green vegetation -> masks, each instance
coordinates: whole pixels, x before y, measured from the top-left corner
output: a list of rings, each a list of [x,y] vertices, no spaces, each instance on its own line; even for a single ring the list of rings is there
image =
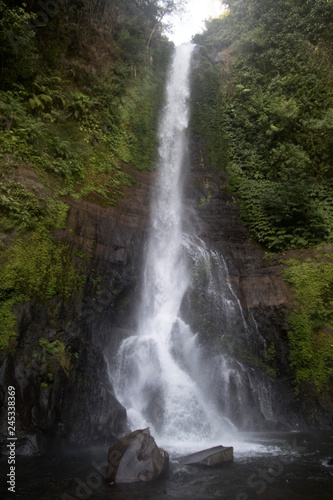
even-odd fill
[[[43,354],[42,362],[47,363],[47,369],[43,371],[47,374],[48,381],[52,376],[55,370],[55,363],[58,362],[61,366],[68,377],[71,367],[72,369],[70,358],[70,349],[66,349],[65,344],[60,340],[56,340],[51,342],[44,338],[41,338],[39,342],[40,347],[42,348]],[[41,387],[48,387],[49,383],[45,381],[41,383]]]
[[[224,333],[221,342],[224,352],[229,354],[246,363],[262,370],[269,376],[273,378],[277,377],[276,350],[273,343],[265,350],[263,349],[260,353],[255,353],[248,348],[246,341],[242,332],[240,332],[235,340],[235,335],[231,335],[228,333]]]
[[[53,355],[57,354],[62,351],[66,349],[64,345],[61,341],[57,340],[51,342],[44,338],[43,338],[39,340],[39,344],[43,349],[44,347],[46,351],[49,355]]]
[[[227,172],[229,179],[229,189],[237,199],[242,217],[254,239],[266,248],[267,259],[272,259],[275,253],[292,249],[314,248],[308,251],[312,257],[307,262],[299,253],[299,260],[290,260],[284,274],[284,279],[293,286],[298,304],[289,315],[290,364],[295,371],[296,382],[313,381],[319,391],[327,388],[333,373],[333,267],[331,245],[333,234],[333,144],[332,140],[333,118],[333,23],[333,1],[326,0],[229,0],[226,14],[207,23],[206,31],[194,39],[199,46],[197,56],[199,64],[194,72],[192,127],[200,145],[202,158],[205,154],[213,168]],[[273,345],[261,355],[267,364],[275,353]],[[315,246],[325,243],[328,249],[325,253]]]
[[[201,47],[200,54],[201,67],[196,70],[194,85],[194,107],[193,122],[195,134],[200,135],[203,129],[208,156],[213,166],[227,171],[232,191],[237,195],[242,217],[255,239],[273,251],[314,246],[322,241],[331,241],[333,232],[332,176],[333,172],[332,112],[333,100],[332,76],[333,72],[332,39],[333,2],[324,0],[289,0],[235,0],[228,2],[230,9],[227,15],[208,23],[206,32],[195,39]]]
[[[205,143],[205,149],[210,162],[216,169],[224,169],[228,161],[227,148],[227,139],[225,130],[224,117],[222,112],[224,104],[223,94],[219,74],[216,67],[212,64],[205,48],[201,46],[200,57],[200,67],[193,72],[191,99],[192,103],[192,110],[191,123],[195,133],[199,137],[203,136]],[[204,158],[204,152],[201,148],[201,157]]]
[[[326,388],[329,380],[333,373],[333,253],[331,247],[324,253],[316,252],[313,257],[303,261],[292,259],[286,261],[288,268],[284,270],[284,278],[295,287],[295,297],[299,302],[299,307],[291,312],[288,321],[291,329],[289,333],[290,357],[291,364],[295,369],[297,382],[313,380],[318,390]]]
[[[1,348],[8,347],[10,338],[16,337],[15,323],[16,319],[12,309],[14,305],[36,298],[41,302],[57,296],[67,299],[83,286],[85,282],[85,276],[79,272],[80,266],[76,262],[71,248],[67,245],[53,242],[50,230],[40,225],[34,231],[30,231],[17,238],[13,244],[3,253],[4,264],[0,267],[0,307],[1,321],[0,330]]]
[[[158,113],[156,111],[161,98],[161,81],[157,78],[152,69],[149,69],[143,76],[140,85],[135,84],[129,90],[125,98],[123,106],[121,108],[121,129],[123,133],[120,145],[119,155],[122,160],[132,164],[137,170],[152,170],[157,156],[157,141],[156,134]],[[141,109],[139,114],[137,109]]]
[[[17,334],[16,327],[16,318],[14,313],[13,308],[17,302],[22,302],[26,298],[17,296],[17,297],[0,301],[0,316],[1,320],[0,333],[0,349],[3,349],[9,346],[11,339],[15,338]]]
[[[163,81],[172,46],[161,33],[165,13],[171,12],[178,2],[171,0],[155,1],[115,0],[110,4],[85,0],[80,5],[74,2],[43,4],[35,0],[17,7],[11,0],[0,0],[0,270],[0,349],[6,348],[16,336],[14,306],[28,300],[46,301],[56,296],[67,299],[83,286],[85,255],[80,249],[66,244],[54,236],[55,229],[65,229],[70,199],[87,199],[104,207],[114,204],[134,182],[133,170],[152,170],[156,154],[155,131]]]
[[[19,231],[25,229],[33,228],[41,217],[42,213],[38,199],[33,193],[29,191],[21,184],[17,182],[10,181],[6,183],[1,181],[0,185],[0,228],[5,231],[15,228]]]
[[[37,51],[35,41],[35,34],[32,25],[36,17],[33,13],[25,11],[25,4],[21,7],[8,8],[6,2],[0,1],[0,50],[1,72],[1,79],[4,86],[9,85],[17,80],[24,81],[29,81],[34,75],[36,71],[37,56]]]
[[[14,293],[19,295],[23,295],[29,298],[36,297],[41,300],[51,298],[57,295],[67,298],[81,285],[84,278],[78,275],[71,258],[71,253],[68,246],[54,243],[49,232],[39,229],[27,235],[17,239],[13,245],[6,251],[7,262],[1,271],[1,284],[0,293],[4,296]]]

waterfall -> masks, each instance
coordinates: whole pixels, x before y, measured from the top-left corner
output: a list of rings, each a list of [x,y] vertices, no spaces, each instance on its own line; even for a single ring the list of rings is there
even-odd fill
[[[246,330],[246,324],[239,301],[232,287],[223,257],[206,249],[204,243],[194,234],[184,232],[183,188],[185,153],[187,146],[187,129],[189,120],[190,70],[193,45],[187,44],[176,48],[169,74],[166,89],[166,102],[159,128],[159,157],[158,172],[151,205],[151,225],[147,247],[137,331],[121,343],[114,364],[116,368],[111,376],[118,400],[126,407],[131,428],[149,426],[159,443],[175,444],[179,447],[186,443],[196,447],[219,443],[235,429],[232,410],[239,413],[244,402],[245,378],[250,385],[249,378],[241,364],[220,353],[207,353],[200,344],[197,336],[179,314],[187,291],[195,286],[196,275],[203,268],[207,285],[207,294],[214,296],[214,304],[221,317],[221,331],[234,328],[237,320],[241,329]],[[265,408],[260,408],[261,396],[252,395],[251,404],[258,405],[260,413],[265,414]]]

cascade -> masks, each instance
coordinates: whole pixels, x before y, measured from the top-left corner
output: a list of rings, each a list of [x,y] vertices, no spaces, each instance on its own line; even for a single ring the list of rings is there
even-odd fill
[[[151,204],[151,218],[138,319],[138,326],[133,335],[123,340],[112,365],[116,366],[111,375],[117,399],[126,407],[130,426],[134,428],[149,426],[158,443],[179,447],[203,447],[220,442],[223,436],[230,436],[245,419],[240,419],[239,414],[244,412],[244,403],[257,408],[257,413],[267,420],[271,418],[269,396],[266,389],[252,389],[254,375],[248,374],[241,364],[225,353],[202,347],[197,335],[182,317],[181,310],[186,294],[196,286],[196,280],[203,276],[206,284],[206,295],[218,315],[217,321],[223,338],[223,332],[241,329],[247,336],[247,326],[240,303],[230,281],[227,267],[222,256],[206,248],[204,243],[192,232],[188,230],[184,208],[183,193],[185,153],[187,146],[187,129],[189,120],[190,70],[193,45],[187,44],[176,48],[169,74],[166,89],[166,104],[161,118],[159,130],[159,160],[157,177]]]

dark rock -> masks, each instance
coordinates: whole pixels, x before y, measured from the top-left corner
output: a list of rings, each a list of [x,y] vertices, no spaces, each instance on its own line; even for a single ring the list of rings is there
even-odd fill
[[[160,478],[167,477],[169,465],[169,456],[167,452],[157,446],[155,440],[150,434],[149,428],[141,430],[137,430],[125,436],[109,448],[108,458],[109,466],[106,481],[110,483],[130,483],[142,481],[148,481]]]
[[[207,348],[207,358],[211,358],[223,339],[224,353],[236,357],[254,380],[252,387],[266,387],[270,393],[271,415],[268,420],[266,415],[261,416],[255,411],[246,416],[241,407],[260,408],[248,390],[243,405],[237,408],[227,410],[222,406],[223,411],[239,429],[250,430],[257,421],[261,429],[271,430],[310,429],[333,429],[333,389],[328,389],[321,395],[314,387],[304,383],[299,386],[299,398],[295,396],[295,375],[290,363],[287,319],[295,303],[294,291],[282,278],[283,267],[279,264],[279,255],[268,259],[264,248],[253,241],[240,216],[237,200],[228,190],[228,179],[224,172],[211,168],[205,152],[205,141],[197,137],[191,140],[190,151],[190,165],[185,193],[188,210],[197,235],[205,242],[206,247],[222,256],[228,268],[230,282],[242,308],[243,316],[225,326],[222,308],[216,307],[213,295],[207,292],[209,283],[203,274],[193,287],[187,290],[181,308],[182,319],[197,333],[201,344]],[[270,345],[275,347],[275,358],[268,362],[261,356]],[[243,318],[249,328],[245,332]],[[215,377],[213,388],[218,384]],[[237,396],[233,394],[234,401]]]
[[[196,465],[215,466],[233,461],[233,447],[216,446],[211,448],[200,451],[186,456],[180,457],[177,459],[180,464],[187,465]]]
[[[16,390],[17,417],[16,428],[18,441],[17,454],[29,454],[48,453],[55,447],[68,445],[101,444],[114,441],[126,431],[126,410],[116,399],[108,374],[108,365],[104,355],[106,342],[113,338],[122,314],[128,319],[133,316],[133,299],[141,266],[143,245],[148,224],[150,180],[155,176],[151,173],[134,173],[137,183],[131,188],[127,188],[124,199],[120,199],[116,206],[104,208],[96,203],[68,198],[69,211],[66,230],[55,230],[55,238],[71,248],[79,249],[90,258],[80,261],[80,272],[88,277],[84,291],[78,292],[71,301],[64,301],[58,298],[41,303],[34,301],[15,307],[19,336],[14,350],[0,352],[0,387],[14,386]],[[53,355],[43,350],[39,343],[42,338],[50,342],[59,341],[66,347],[62,355]],[[0,390],[0,434],[6,435],[6,391]],[[98,278],[100,287],[98,294],[93,283]],[[29,178],[28,173],[22,170],[22,177]]]
[[[8,356],[5,364],[0,372],[0,385],[4,387],[14,386],[16,390],[16,398],[17,420],[16,424],[17,454],[29,455],[48,452],[52,448],[57,448],[67,443],[78,445],[89,443],[104,444],[112,439],[116,439],[119,434],[125,431],[126,411],[116,399],[107,372],[107,365],[103,355],[99,349],[77,337],[72,337],[67,347],[71,347],[77,356],[65,350],[62,356],[43,354],[38,342],[43,335],[39,332],[28,329],[26,333],[30,338],[25,340],[24,350],[20,349]],[[0,411],[1,421],[6,422],[6,394],[0,394],[0,398],[3,405]],[[6,434],[6,429],[1,426],[0,431]]]

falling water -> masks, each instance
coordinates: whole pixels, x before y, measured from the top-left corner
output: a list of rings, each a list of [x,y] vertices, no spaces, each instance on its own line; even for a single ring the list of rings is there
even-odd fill
[[[141,305],[139,313],[137,333],[122,342],[116,357],[116,371],[112,377],[117,397],[126,408],[131,426],[135,428],[149,425],[160,443],[183,445],[215,443],[235,429],[228,406],[229,398],[242,400],[241,387],[243,386],[241,365],[230,361],[226,355],[214,355],[207,361],[207,355],[199,344],[197,336],[180,316],[180,310],[186,291],[192,286],[196,268],[204,266],[208,277],[208,292],[222,298],[217,306],[224,318],[223,323],[231,328],[235,317],[240,317],[244,327],[246,327],[239,302],[230,283],[226,267],[222,257],[207,250],[204,244],[194,234],[184,233],[184,215],[182,194],[184,158],[187,145],[187,130],[189,119],[189,78],[193,46],[189,44],[176,48],[166,88],[166,103],[159,129],[160,144],[158,174],[151,207],[151,223],[144,274]],[[222,392],[223,403],[219,396]]]

